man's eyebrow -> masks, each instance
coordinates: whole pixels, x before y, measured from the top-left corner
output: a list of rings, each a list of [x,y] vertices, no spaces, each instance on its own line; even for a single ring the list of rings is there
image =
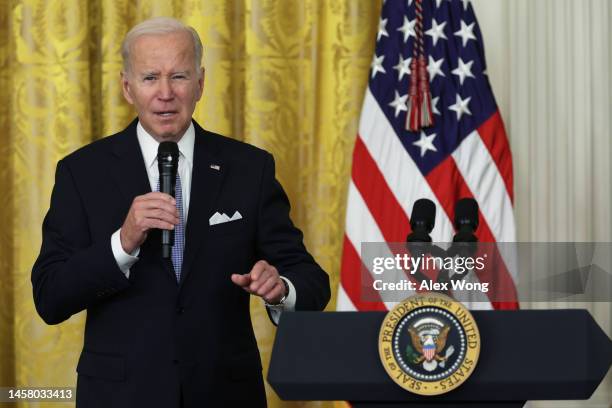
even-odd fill
[[[144,77],[147,76],[155,75],[159,75],[159,72],[157,71],[145,71],[140,74],[140,75]]]

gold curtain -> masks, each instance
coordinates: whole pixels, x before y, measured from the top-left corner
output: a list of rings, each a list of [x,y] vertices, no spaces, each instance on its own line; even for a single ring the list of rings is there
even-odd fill
[[[291,197],[293,220],[304,230],[307,247],[330,275],[334,294],[338,283],[346,194],[350,171],[351,155],[379,18],[380,0],[62,0],[0,0],[0,112],[2,165],[0,171],[1,204],[0,287],[0,386],[74,386],[76,379],[75,367],[82,343],[84,312],[57,326],[47,327],[34,311],[29,273],[40,248],[42,218],[48,207],[56,161],[78,147],[123,128],[135,114],[122,98],[119,79],[121,39],[131,26],[151,16],[173,16],[196,28],[204,41],[206,74],[204,97],[196,109],[195,118],[206,128],[259,146],[273,153],[277,161],[277,176]],[[274,333],[259,299],[252,299],[252,315],[265,366],[269,360]],[[281,402],[268,386],[269,407],[306,406]],[[9,406],[45,406],[34,403]],[[57,408],[72,404],[46,404]],[[327,308],[335,308],[335,297]]]

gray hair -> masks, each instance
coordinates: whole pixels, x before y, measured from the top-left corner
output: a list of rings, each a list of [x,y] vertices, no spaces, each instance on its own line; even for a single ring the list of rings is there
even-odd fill
[[[180,21],[176,19],[168,17],[156,17],[144,21],[133,27],[126,35],[122,43],[121,53],[123,61],[123,68],[124,72],[128,72],[130,68],[130,50],[133,43],[136,39],[144,35],[166,34],[184,31],[190,33],[193,39],[194,46],[195,66],[196,73],[200,76],[201,72],[200,68],[203,51],[203,46],[197,31],[193,28],[184,24]]]

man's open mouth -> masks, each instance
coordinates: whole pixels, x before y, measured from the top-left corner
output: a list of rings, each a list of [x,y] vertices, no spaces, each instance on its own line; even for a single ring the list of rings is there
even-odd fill
[[[178,112],[176,111],[159,111],[154,113],[157,115],[163,117],[169,117],[176,114]]]

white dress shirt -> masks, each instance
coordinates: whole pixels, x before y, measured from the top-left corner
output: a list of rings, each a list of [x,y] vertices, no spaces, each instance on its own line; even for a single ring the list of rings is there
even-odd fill
[[[193,123],[191,123],[183,136],[178,140],[179,157],[178,173],[181,181],[183,204],[183,211],[185,223],[187,223],[189,207],[194,154],[195,134]],[[156,191],[159,178],[159,169],[157,163],[157,155],[159,143],[138,122],[137,127],[137,137],[141,150],[150,185],[152,191]],[[141,248],[137,248],[130,254],[125,252],[121,244],[119,228],[111,237],[111,248],[118,266],[123,273],[129,278],[130,268],[139,260],[138,255]],[[276,324],[282,311],[291,311],[295,309],[296,297],[295,288],[288,278],[280,277],[289,285],[289,293],[283,305],[275,306],[267,305],[273,319]]]

